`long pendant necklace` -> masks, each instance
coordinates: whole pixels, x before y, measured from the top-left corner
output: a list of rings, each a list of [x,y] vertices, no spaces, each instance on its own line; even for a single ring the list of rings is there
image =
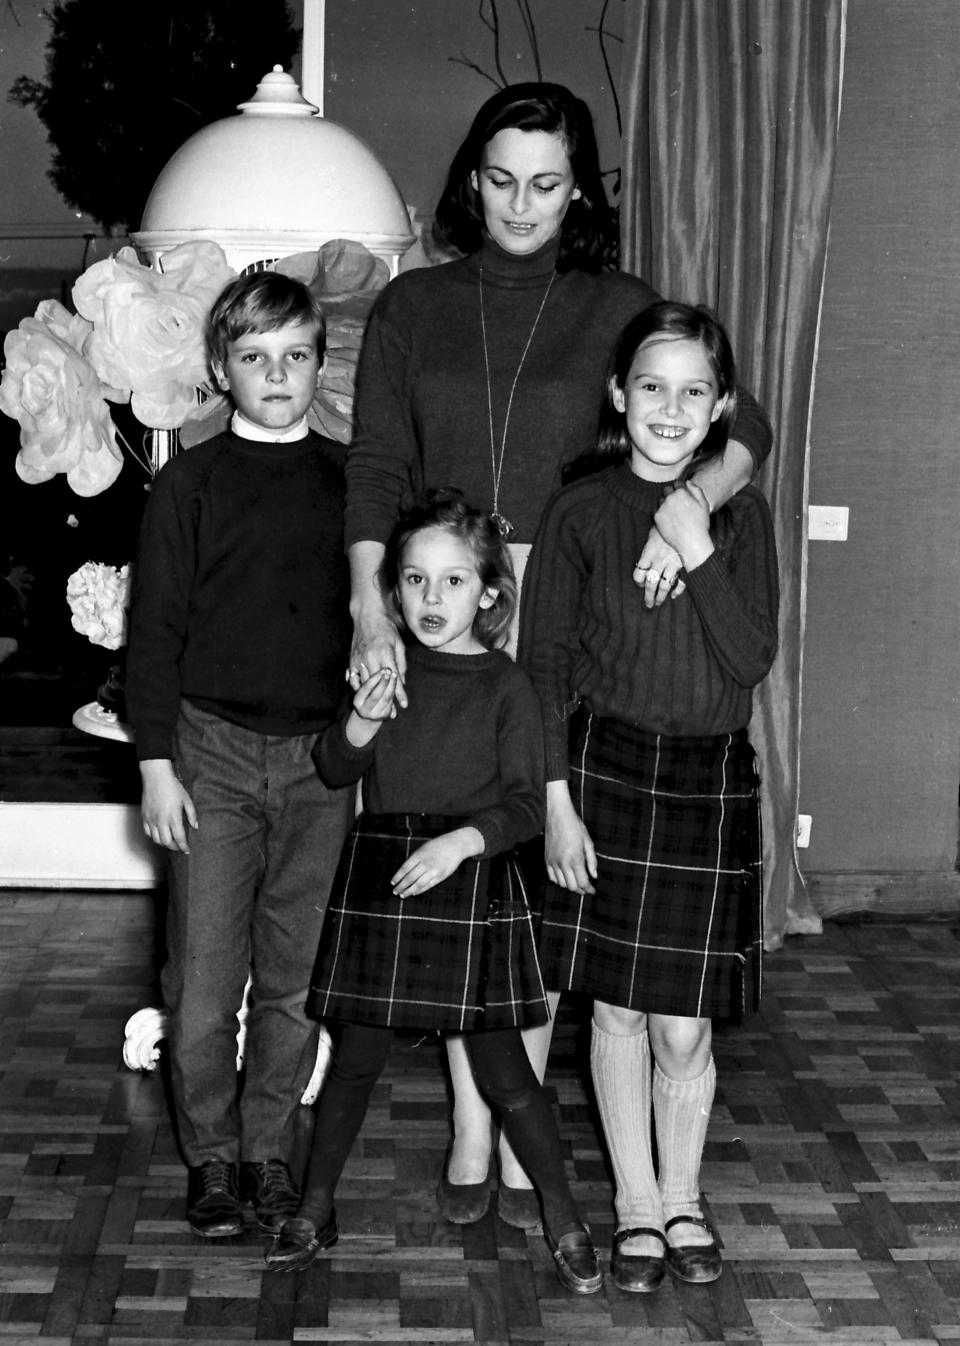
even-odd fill
[[[546,304],[556,275],[555,270],[551,275],[532,326],[513,379],[508,398],[499,453],[495,446],[491,379],[483,295],[483,265],[481,260],[479,278],[480,315],[485,369],[493,492],[493,508],[491,516],[502,536],[506,539],[515,531],[513,525],[499,512],[499,495],[509,421],[515,392],[521,371]]]

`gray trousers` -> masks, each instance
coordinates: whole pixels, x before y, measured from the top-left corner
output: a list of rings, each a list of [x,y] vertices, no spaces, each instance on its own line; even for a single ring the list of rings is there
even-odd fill
[[[173,1102],[181,1151],[191,1167],[209,1159],[262,1161],[274,1157],[290,1160],[298,1105],[315,1063],[318,1028],[305,1014],[304,1004],[329,890],[353,809],[354,789],[328,790],[318,776],[310,755],[316,736],[274,737],[247,731],[184,701],[175,736],[175,767],[197,810],[199,828],[189,833],[190,855],[170,852],[166,962],[160,979],[168,1015]],[[242,1078],[236,1071],[238,1014],[248,974],[252,979]]]

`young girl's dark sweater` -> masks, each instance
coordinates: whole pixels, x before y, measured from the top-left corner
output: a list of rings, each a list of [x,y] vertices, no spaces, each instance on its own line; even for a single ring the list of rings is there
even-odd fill
[[[410,704],[386,721],[369,745],[354,748],[345,737],[345,719],[326,731],[314,752],[322,778],[333,788],[364,778],[363,805],[370,813],[422,813],[457,817],[484,836],[484,856],[492,856],[536,835],[543,827],[544,807],[542,736],[537,698],[529,679],[504,652],[494,651],[472,655],[452,654],[409,645],[406,689]]]

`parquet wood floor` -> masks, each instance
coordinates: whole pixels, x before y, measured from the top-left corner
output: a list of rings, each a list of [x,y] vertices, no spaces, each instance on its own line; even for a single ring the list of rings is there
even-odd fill
[[[565,1294],[553,1276],[544,1243],[500,1223],[495,1206],[478,1226],[459,1229],[438,1220],[433,1192],[448,1133],[446,1095],[436,1042],[399,1039],[338,1196],[341,1242],[300,1278],[263,1273],[262,1240],[253,1229],[233,1241],[202,1244],[182,1224],[185,1177],[171,1137],[161,1075],[132,1073],[121,1064],[122,1027],[129,1013],[154,999],[153,896],[0,892],[0,1343],[108,1343],[112,1346],[318,1342],[537,1344],[706,1343],[945,1343],[960,1339],[960,930],[946,923],[831,923],[823,936],[795,939],[768,960],[763,1013],[716,1037],[719,1090],[705,1156],[702,1185],[725,1247],[725,1274],[714,1287],[667,1285],[653,1296],[628,1296],[611,1287],[583,1301]],[[549,1073],[576,1193],[605,1253],[613,1228],[610,1187],[586,1083],[582,1005],[563,1006]]]

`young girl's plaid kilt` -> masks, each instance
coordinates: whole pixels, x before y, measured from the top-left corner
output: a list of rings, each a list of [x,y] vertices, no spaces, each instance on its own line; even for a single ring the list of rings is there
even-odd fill
[[[496,856],[468,859],[447,879],[421,895],[395,897],[389,879],[423,842],[463,825],[463,819],[418,814],[364,815],[358,817],[345,843],[329,900],[306,1009],[315,1018],[457,1033],[546,1023],[549,1017],[537,954],[535,918],[527,895],[531,888],[522,871],[522,848]],[[536,843],[542,867],[542,841]]]
[[[594,894],[581,896],[548,882],[540,938],[541,965],[547,988],[584,992],[606,1003],[668,1015],[724,1018],[735,1022],[760,1003],[762,945],[762,875],[758,780],[754,755],[744,730],[718,736],[674,737],[648,732],[582,709],[571,725],[570,795],[596,847],[598,870]]]

